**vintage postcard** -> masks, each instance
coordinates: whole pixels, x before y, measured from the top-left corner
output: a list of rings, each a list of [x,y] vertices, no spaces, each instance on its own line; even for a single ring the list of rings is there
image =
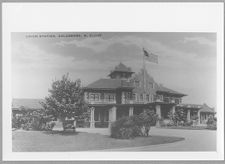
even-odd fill
[[[12,33],[12,134],[12,151],[32,152],[41,151],[82,151],[93,150],[116,151],[216,151],[216,131],[217,127],[216,106],[216,90],[212,88],[216,87],[216,33],[210,33],[125,33],[100,33],[78,33],[62,33]],[[199,63],[208,63],[203,65]]]

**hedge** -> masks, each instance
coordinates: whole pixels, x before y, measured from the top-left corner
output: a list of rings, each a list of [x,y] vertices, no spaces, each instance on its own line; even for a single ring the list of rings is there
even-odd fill
[[[115,138],[126,139],[133,138],[139,136],[147,136],[149,135],[150,127],[156,124],[157,119],[158,117],[154,112],[145,110],[144,112],[139,115],[135,115],[127,117],[123,117],[111,124],[111,137]]]

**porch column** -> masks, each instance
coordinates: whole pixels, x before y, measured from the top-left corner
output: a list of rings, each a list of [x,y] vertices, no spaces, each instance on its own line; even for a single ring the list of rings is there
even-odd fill
[[[122,104],[125,104],[125,93],[123,92],[122,91],[121,96],[122,102],[121,100]]]
[[[161,119],[161,106],[160,105],[156,105],[156,113],[158,116],[158,118]],[[158,120],[156,124],[157,127],[161,126],[160,125],[159,120]]]
[[[190,118],[190,109],[188,109],[187,112],[187,121],[188,121],[192,120]]]
[[[171,111],[173,115],[175,112],[175,106],[172,106]]]
[[[109,110],[109,127],[110,127],[112,122],[116,121],[116,112],[117,108],[115,106],[110,109]]]
[[[161,117],[161,109],[160,105],[156,105],[156,113],[158,116],[160,120]]]
[[[95,108],[93,106],[91,109],[91,117],[90,124],[90,128],[95,128],[95,124],[94,115]]]
[[[200,111],[199,109],[197,114],[198,118],[198,125],[200,125],[200,121],[201,119],[200,115]]]
[[[84,92],[84,98],[85,102],[88,102],[88,92]]]
[[[76,127],[76,118],[74,121],[74,127]]]
[[[129,116],[133,116],[133,113],[134,107],[130,107],[129,110]]]

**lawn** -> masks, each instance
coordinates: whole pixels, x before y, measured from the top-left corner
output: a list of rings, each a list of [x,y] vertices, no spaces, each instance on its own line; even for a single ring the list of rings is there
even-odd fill
[[[54,151],[88,151],[118,148],[132,147],[136,147],[150,145],[162,144],[175,142],[180,141],[185,139],[183,138],[177,137],[159,136],[139,137],[132,139],[128,140],[116,139],[110,138],[109,136],[91,133],[79,132],[68,132],[64,133],[59,131],[48,132],[36,131],[13,131],[13,135],[12,140],[13,145],[12,150],[15,152],[38,152],[47,151],[45,152]]]
[[[164,127],[160,127],[158,128],[171,129],[177,129],[192,130],[217,130],[215,129],[210,129],[205,126],[162,126]]]

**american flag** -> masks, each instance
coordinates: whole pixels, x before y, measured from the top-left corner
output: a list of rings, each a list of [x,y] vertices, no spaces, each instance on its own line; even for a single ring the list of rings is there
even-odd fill
[[[158,56],[152,53],[148,53],[143,47],[144,57],[145,59],[150,62],[157,63],[158,65]]]

